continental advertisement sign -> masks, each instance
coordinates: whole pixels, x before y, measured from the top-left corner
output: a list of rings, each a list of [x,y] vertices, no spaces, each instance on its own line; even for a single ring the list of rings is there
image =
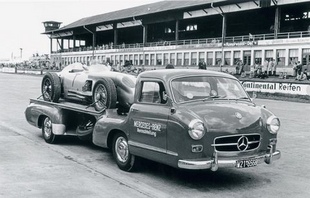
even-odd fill
[[[242,81],[242,83],[246,91],[252,91],[270,93],[280,93],[287,94],[302,95],[306,95],[310,96],[310,84],[302,84],[287,82],[264,82],[246,81]]]

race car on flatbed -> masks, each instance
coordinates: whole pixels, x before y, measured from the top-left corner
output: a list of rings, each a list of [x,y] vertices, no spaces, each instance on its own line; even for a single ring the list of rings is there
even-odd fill
[[[74,63],[67,66],[60,72],[54,73],[56,72],[47,73],[43,78],[41,88],[43,99],[46,101],[57,102],[61,99],[76,101],[80,103],[85,103],[92,104],[97,111],[100,111],[106,108],[114,108],[118,105],[119,110],[127,111],[132,102],[136,77],[131,74],[116,72],[110,72],[111,68],[105,65],[99,64],[88,66],[78,63]]]
[[[88,136],[95,145],[111,149],[116,162],[119,168],[128,172],[135,168],[138,160],[137,156],[159,162],[173,167],[185,169],[210,169],[214,171],[222,167],[244,168],[253,167],[264,162],[268,164],[280,158],[280,151],[276,149],[277,139],[277,134],[280,128],[280,121],[275,115],[264,107],[255,105],[250,97],[236,78],[228,74],[203,70],[189,69],[173,69],[169,70],[160,70],[146,71],[139,74],[134,82],[134,93],[129,100],[133,101],[127,111],[117,111],[117,107],[108,108],[98,111],[88,105],[78,104],[61,100],[57,103],[43,100],[32,100],[25,113],[27,121],[36,127],[41,128],[44,140],[52,144],[59,135],[73,134],[83,138]]]

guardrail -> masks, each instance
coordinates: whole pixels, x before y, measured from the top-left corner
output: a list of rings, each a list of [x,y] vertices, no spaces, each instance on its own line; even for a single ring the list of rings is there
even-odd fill
[[[50,70],[40,69],[32,69],[11,67],[2,67],[1,69],[0,67],[0,72],[4,73],[8,73],[25,74],[31,74],[42,75],[48,71]],[[53,70],[51,71],[57,72],[57,70]]]

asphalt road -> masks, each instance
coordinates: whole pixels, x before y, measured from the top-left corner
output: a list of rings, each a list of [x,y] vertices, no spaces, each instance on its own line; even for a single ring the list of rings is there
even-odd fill
[[[119,170],[113,160],[111,152],[88,143],[81,141],[74,137],[63,137],[56,145],[46,144],[42,138],[40,129],[35,128],[27,123],[24,116],[24,111],[29,102],[29,98],[37,98],[40,94],[41,76],[32,76],[0,73],[0,176],[0,197],[126,197],[210,197],[214,198],[233,197],[290,197],[310,198],[310,121],[309,117],[310,109],[310,104],[267,100],[256,100],[256,104],[264,104],[278,116],[280,117],[282,125],[278,138],[278,148],[282,153],[282,158],[271,165],[262,164],[254,168],[236,170],[232,169],[223,169],[216,172],[206,171],[189,171],[179,170],[146,160],[142,160],[142,166],[137,172],[129,173]]]

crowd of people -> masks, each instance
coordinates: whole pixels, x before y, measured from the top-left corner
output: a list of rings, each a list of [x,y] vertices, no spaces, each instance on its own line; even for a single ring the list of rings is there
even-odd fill
[[[252,66],[250,66],[250,77],[264,79],[269,77],[270,76],[276,76],[277,74],[277,69],[274,58],[268,61],[267,59],[266,59],[263,64],[260,64],[256,61],[254,65]],[[245,66],[242,61],[243,60],[239,60],[236,65],[236,75],[241,75],[241,77],[245,77],[246,75]]]
[[[282,71],[279,75],[277,72],[277,66],[274,59],[267,60],[267,58],[262,65],[257,62],[252,66],[250,66],[250,71],[246,72],[245,66],[242,61],[243,60],[239,60],[236,64],[236,68],[235,75],[237,75],[241,77],[246,77],[248,72],[250,78],[258,78],[263,79],[271,77],[276,77],[286,79],[288,78],[287,74],[283,74],[283,72]],[[301,81],[310,80],[310,76],[306,68],[303,69],[303,66],[299,60],[298,62],[296,62],[293,68],[294,72],[293,76],[295,77],[295,80]],[[200,61],[198,64],[198,69],[202,69],[205,70],[207,69],[207,65],[204,61]],[[164,69],[174,69],[175,67],[171,64],[167,64]],[[233,72],[229,72],[227,68],[224,72],[228,73],[233,74]],[[125,62],[124,68],[127,68],[126,64]]]
[[[247,76],[247,75],[251,78],[257,78],[264,79],[270,77],[277,77],[285,79],[289,78],[285,72],[277,72],[277,65],[274,59],[265,60],[262,64],[259,64],[257,60],[254,65],[250,66],[246,66],[240,58],[235,64],[235,73],[230,71],[230,73],[227,68],[224,72],[225,72],[239,76],[242,78]],[[124,65],[117,64],[115,65],[108,63],[113,71],[117,71],[134,74],[139,74],[144,70],[134,66],[131,61],[126,60]],[[293,76],[296,80],[301,81],[310,80],[310,76],[306,66],[305,68],[300,61],[294,63],[293,70]],[[30,64],[24,63],[22,64],[9,64],[11,65],[0,64],[0,66],[5,67],[14,67],[18,69],[22,68],[26,69],[39,69],[34,67]],[[198,62],[198,69],[202,69],[207,70],[207,64],[203,61]],[[168,64],[164,67],[167,69],[173,69],[175,68],[172,64]],[[53,63],[48,69],[57,69]],[[44,68],[46,69],[45,65],[40,69]]]
[[[288,77],[286,73],[281,72],[281,74],[277,74],[277,64],[275,63],[275,59],[266,60],[263,62],[263,64],[259,64],[257,61],[253,66],[250,66],[249,76],[252,78],[259,78],[264,79],[272,76],[274,77],[276,76],[280,78],[287,79]],[[303,81],[305,80],[309,80],[310,77],[308,73],[307,69],[303,69],[303,66],[300,61],[294,63],[293,70],[294,70],[293,75],[295,78],[295,80]],[[240,76],[242,77],[246,77],[245,65],[243,64],[242,60],[239,60],[236,64],[236,70],[235,74]]]

